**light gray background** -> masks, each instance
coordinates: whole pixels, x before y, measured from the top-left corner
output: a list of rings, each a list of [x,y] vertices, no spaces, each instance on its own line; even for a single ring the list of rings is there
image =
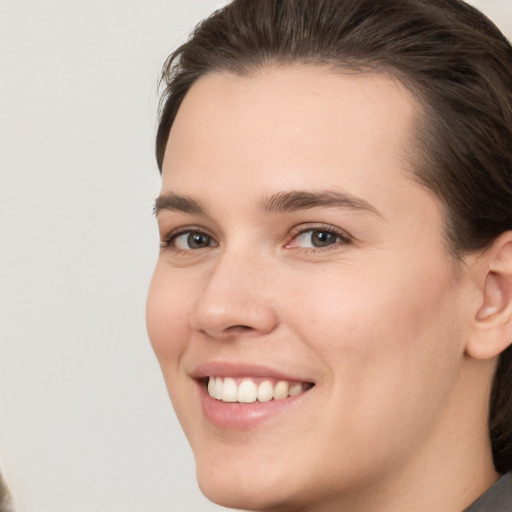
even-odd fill
[[[204,499],[196,487],[192,455],[170,407],[160,372],[147,340],[144,319],[145,296],[158,248],[156,225],[150,210],[160,185],[152,151],[157,101],[156,82],[163,60],[202,16],[226,2],[217,0],[0,0],[0,459],[20,512],[201,512],[221,510]],[[473,0],[508,33],[512,36],[512,0]]]

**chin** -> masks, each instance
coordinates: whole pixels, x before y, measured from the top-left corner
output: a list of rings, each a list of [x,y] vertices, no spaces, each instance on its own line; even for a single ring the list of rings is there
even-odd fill
[[[215,464],[201,462],[197,463],[197,478],[200,489],[209,500],[219,505],[232,509],[252,511],[277,511],[298,510],[292,504],[295,500],[291,499],[295,493],[290,487],[290,479],[282,476],[283,472],[273,464],[266,461],[252,463],[246,459],[244,464],[232,464],[227,460],[220,457]],[[290,472],[284,472],[285,476]]]
[[[274,510],[285,510],[287,509],[269,500],[268,496],[262,495],[260,491],[254,488],[246,490],[236,489],[233,486],[225,484],[221,486],[211,485],[211,481],[204,485],[200,484],[200,488],[206,498],[218,505],[231,509],[249,511],[268,512]]]
[[[200,490],[212,502],[224,507],[231,509],[247,511],[268,512],[278,511],[282,512],[295,510],[299,510],[287,500],[275,495],[271,490],[268,494],[257,486],[249,484],[247,488],[241,489],[229,484],[216,485],[209,482],[202,485],[200,480]]]

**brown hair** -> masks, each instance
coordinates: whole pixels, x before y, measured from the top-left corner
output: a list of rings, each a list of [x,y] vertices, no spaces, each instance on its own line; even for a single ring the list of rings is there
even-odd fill
[[[198,25],[188,41],[171,54],[164,66],[162,76],[163,90],[156,144],[157,163],[161,171],[166,145],[173,122],[184,97],[196,79],[211,71],[229,71],[244,75],[273,64],[300,63],[329,66],[334,69],[384,72],[395,76],[411,90],[423,106],[424,114],[418,124],[414,148],[414,175],[418,181],[436,193],[444,205],[446,214],[446,235],[452,253],[457,256],[484,249],[500,234],[512,229],[512,47],[500,31],[479,11],[460,0],[235,0]],[[489,425],[496,470],[503,473],[512,468],[512,346],[501,354],[492,388]]]

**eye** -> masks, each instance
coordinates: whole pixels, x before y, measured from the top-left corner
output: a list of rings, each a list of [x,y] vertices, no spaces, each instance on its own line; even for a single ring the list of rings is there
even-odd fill
[[[296,237],[296,243],[302,247],[316,247],[314,248],[324,247],[335,244],[338,240],[338,237],[334,234],[326,231],[316,230],[309,230],[302,233]]]
[[[304,228],[297,230],[292,239],[285,247],[290,248],[320,249],[338,245],[345,245],[350,243],[350,237],[345,233],[330,227],[329,228],[319,227],[306,229]]]
[[[172,233],[162,241],[162,248],[170,247],[178,251],[186,251],[203,249],[209,247],[213,247],[217,245],[211,236],[201,231],[195,230],[187,230],[176,233]]]

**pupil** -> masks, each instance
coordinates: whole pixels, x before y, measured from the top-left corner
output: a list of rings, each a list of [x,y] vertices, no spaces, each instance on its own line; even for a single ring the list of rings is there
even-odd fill
[[[188,239],[187,241],[190,248],[201,248],[205,247],[209,245],[209,237],[206,235],[199,233],[191,233],[188,235]]]
[[[312,242],[313,246],[317,247],[321,247],[325,246],[330,245],[336,242],[336,235],[332,234],[333,233],[318,231],[314,231],[312,235]]]

